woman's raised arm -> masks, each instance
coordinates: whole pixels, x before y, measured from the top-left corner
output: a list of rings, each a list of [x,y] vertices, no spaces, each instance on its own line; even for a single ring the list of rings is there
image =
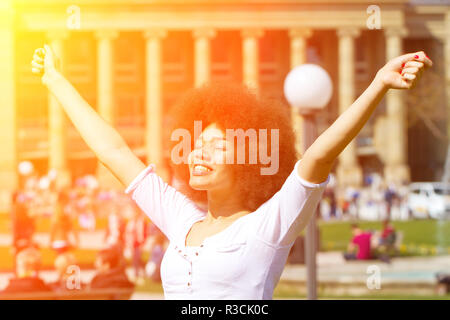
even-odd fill
[[[45,45],[44,49],[37,49],[33,57],[32,66],[33,73],[42,75],[42,82],[56,98],[60,103],[77,130],[78,130],[84,140],[100,161],[125,185],[129,185],[133,180],[145,167],[142,161],[132,152],[118,132],[99,115],[94,110],[80,95],[77,91],[63,75],[56,68],[56,58],[49,46]]]
[[[298,167],[298,172],[299,176],[308,181],[314,183],[321,183],[328,177],[334,162],[338,156],[345,148],[356,136],[368,120],[379,103],[389,89],[408,89],[415,86],[424,69],[432,65],[432,61],[426,56],[424,52],[418,52],[400,56],[389,61],[383,68],[379,70],[376,76],[370,85],[356,101],[343,113],[338,118],[325,132],[321,134],[305,153]]]

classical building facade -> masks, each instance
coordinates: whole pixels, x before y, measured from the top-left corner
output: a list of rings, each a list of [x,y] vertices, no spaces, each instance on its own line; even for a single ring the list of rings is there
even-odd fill
[[[17,164],[23,160],[31,160],[42,174],[53,168],[59,172],[59,184],[66,186],[74,176],[96,172],[104,185],[114,185],[114,180],[97,161],[67,119],[57,102],[30,71],[30,62],[34,49],[48,42],[62,60],[63,71],[86,99],[102,116],[119,130],[136,153],[147,163],[156,163],[163,176],[167,176],[167,154],[164,132],[167,111],[184,91],[210,81],[223,80],[242,82],[260,93],[283,100],[283,81],[290,69],[307,62],[322,65],[333,78],[334,92],[331,102],[319,117],[321,131],[332,123],[368,85],[378,69],[389,59],[407,51],[426,50],[435,62],[433,86],[423,87],[409,98],[401,91],[390,92],[359,136],[342,153],[335,169],[340,185],[362,185],[364,175],[374,170],[383,173],[388,182],[396,182],[436,178],[445,158],[448,102],[450,95],[450,3],[440,1],[379,0],[376,5],[364,0],[183,0],[78,0],[42,0],[36,1],[12,0],[0,2],[0,11],[0,186],[3,204],[18,183]],[[293,112],[293,119],[300,142],[302,118]],[[444,138],[439,141],[429,134],[430,120],[432,129],[443,132]],[[428,110],[429,104],[438,115],[430,118]],[[417,107],[418,112],[409,115],[409,109]]]

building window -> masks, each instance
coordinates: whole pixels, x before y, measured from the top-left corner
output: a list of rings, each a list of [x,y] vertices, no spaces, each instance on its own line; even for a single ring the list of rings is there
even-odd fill
[[[284,99],[283,88],[284,79],[289,71],[290,56],[289,39],[286,31],[269,30],[265,32],[265,34],[259,41],[259,53],[260,65],[259,63],[260,91],[266,96],[280,100]]]
[[[115,105],[115,126],[122,127],[139,126],[143,127],[145,122],[145,53],[144,40],[140,32],[122,32],[118,38],[114,41],[114,83]]]
[[[242,58],[241,39],[239,31],[219,31],[216,36],[211,41],[211,81],[219,81],[242,82],[242,69],[241,64]]]
[[[184,92],[193,86],[193,39],[190,31],[178,31],[176,32],[169,32],[168,36],[163,40],[162,57],[163,104],[164,110],[168,110],[178,99]]]

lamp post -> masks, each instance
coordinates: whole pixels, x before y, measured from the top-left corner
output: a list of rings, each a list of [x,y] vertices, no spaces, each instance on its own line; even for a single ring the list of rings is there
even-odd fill
[[[326,71],[318,65],[310,64],[303,64],[291,70],[287,76],[284,83],[284,93],[286,98],[290,105],[298,111],[303,118],[303,150],[302,154],[307,150],[317,137],[317,128],[315,119],[318,112],[325,108],[332,96],[332,82],[330,77]],[[316,258],[317,244],[316,240],[317,236],[316,227],[316,213],[314,213],[306,228],[305,247],[305,256],[307,271],[307,296],[309,300],[317,299],[317,291]]]

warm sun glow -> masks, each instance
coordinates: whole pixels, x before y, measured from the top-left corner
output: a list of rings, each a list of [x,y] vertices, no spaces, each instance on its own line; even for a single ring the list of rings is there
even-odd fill
[[[0,0],[0,299],[216,299],[383,299],[450,298],[450,153],[449,149],[450,43],[450,5],[444,1],[401,1],[297,0]],[[219,310],[195,308],[189,304],[167,319],[193,314],[219,315]]]

